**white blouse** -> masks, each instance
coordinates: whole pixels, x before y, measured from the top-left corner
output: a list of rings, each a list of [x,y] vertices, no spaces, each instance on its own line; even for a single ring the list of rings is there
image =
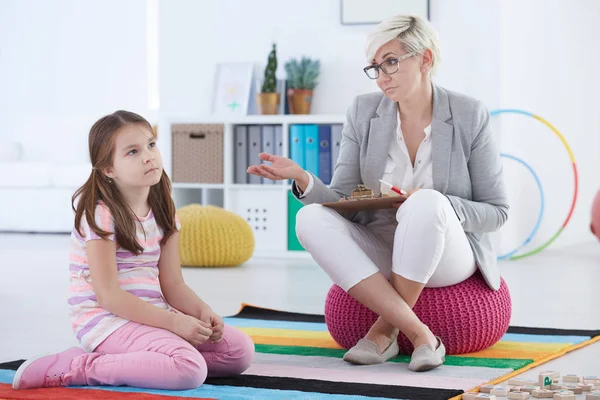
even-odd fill
[[[396,140],[392,141],[385,165],[384,172],[381,179],[395,186],[400,189],[407,191],[414,189],[433,189],[432,170],[431,124],[424,129],[425,138],[420,145],[416,154],[414,168],[411,162],[407,147],[406,146],[401,128],[400,114],[397,111],[397,129]],[[314,184],[314,180],[313,175],[306,171],[309,179],[309,183],[306,189],[299,198],[305,197],[311,190]],[[388,192],[388,189],[382,184],[379,191],[383,193]]]

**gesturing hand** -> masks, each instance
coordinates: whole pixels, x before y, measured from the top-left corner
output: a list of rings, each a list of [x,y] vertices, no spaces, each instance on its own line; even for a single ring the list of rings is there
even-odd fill
[[[260,159],[271,163],[271,165],[262,164],[250,166],[246,169],[248,173],[272,180],[282,180],[287,179],[294,180],[303,175],[303,170],[293,161],[288,158],[267,153],[260,153],[259,155]]]

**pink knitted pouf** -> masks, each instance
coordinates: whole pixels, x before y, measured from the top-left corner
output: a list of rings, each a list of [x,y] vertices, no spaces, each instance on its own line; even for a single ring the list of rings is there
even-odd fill
[[[419,318],[438,336],[442,339],[448,354],[461,354],[479,351],[487,348],[499,341],[508,328],[511,315],[511,300],[508,288],[504,280],[502,280],[500,289],[496,291],[490,290],[479,272],[458,285],[441,288],[425,288],[413,309]],[[364,337],[377,318],[376,314],[358,302],[337,285],[333,285],[327,295],[325,305],[325,320],[329,331],[334,340],[342,347],[348,349],[355,345],[360,338]],[[412,354],[413,346],[404,335],[400,334],[398,339],[401,354]]]
[[[596,194],[592,204],[591,221],[590,227],[593,234],[600,240],[600,189]]]

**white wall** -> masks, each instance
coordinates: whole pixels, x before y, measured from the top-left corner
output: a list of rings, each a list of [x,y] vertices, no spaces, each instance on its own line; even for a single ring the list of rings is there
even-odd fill
[[[597,67],[600,63],[600,55],[594,49],[598,47],[600,2],[589,0],[568,1],[564,0],[531,0],[525,1],[503,0],[501,16],[501,61],[502,77],[500,86],[502,107],[523,109],[538,115],[547,120],[561,132],[572,149],[579,170],[580,190],[577,205],[571,221],[552,246],[557,248],[584,241],[595,241],[589,230],[592,197],[600,187],[600,116],[599,79]],[[522,158],[533,167],[543,184],[546,202],[546,210],[539,234],[534,239],[532,248],[548,240],[561,226],[567,215],[573,194],[573,172],[567,153],[557,136],[541,123],[530,118],[510,115],[501,117],[502,150]],[[513,245],[516,238],[525,238],[533,226],[539,210],[537,188],[525,169],[513,162],[507,162],[507,180],[510,184],[513,212],[504,232],[514,234]],[[506,241],[510,235],[504,234]]]
[[[42,120],[48,114],[55,116],[90,115],[101,116],[122,107],[148,115],[146,87],[146,0],[88,0],[83,2],[74,0],[47,1],[41,0],[0,0],[0,138],[13,136],[15,129],[24,134],[18,127],[25,121],[38,118]],[[61,133],[52,131],[51,125],[46,132],[28,131],[26,135],[55,136],[59,142]]]
[[[218,1],[171,0],[160,2],[160,80],[161,114],[172,116],[202,116],[211,113],[213,82],[217,62],[245,61],[256,63],[261,74],[273,40],[278,44],[279,77],[285,77],[283,65],[290,58],[305,55],[322,60],[322,74],[314,95],[313,112],[321,114],[344,113],[355,95],[379,89],[364,75],[362,68],[367,64],[364,54],[365,36],[373,25],[341,25],[340,20],[340,2],[336,0],[309,0],[301,2],[262,0],[247,2],[232,0]],[[491,103],[500,101],[496,82],[499,77],[499,0],[486,1],[464,0],[450,4],[442,0],[432,0],[432,23],[440,31],[444,61],[438,81],[450,88],[471,94]],[[480,22],[486,25],[486,32],[478,32]],[[469,15],[469,21],[463,15]]]

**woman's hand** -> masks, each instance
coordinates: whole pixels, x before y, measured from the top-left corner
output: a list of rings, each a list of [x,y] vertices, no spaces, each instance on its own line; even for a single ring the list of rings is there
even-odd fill
[[[173,317],[173,322],[170,331],[171,331],[191,344],[196,348],[210,338],[214,331],[211,329],[211,325],[196,318],[184,314],[176,313]]]
[[[414,189],[407,191],[406,196],[405,194],[406,198],[404,201],[410,197],[411,195],[420,190],[420,188],[416,188],[418,189]],[[395,208],[399,208],[404,202],[400,202],[396,203],[394,203],[391,205]]]
[[[200,316],[200,320],[210,325],[212,332],[211,337],[210,335],[209,340],[215,343],[219,342],[222,337],[224,328],[224,324],[222,318],[211,310],[212,309],[208,309],[202,312]]]
[[[290,159],[285,157],[264,153],[260,153],[259,156],[261,160],[271,162],[271,165],[261,164],[259,165],[249,166],[247,170],[248,173],[272,180],[281,180],[288,179],[300,181],[304,179],[307,179],[303,169]]]

